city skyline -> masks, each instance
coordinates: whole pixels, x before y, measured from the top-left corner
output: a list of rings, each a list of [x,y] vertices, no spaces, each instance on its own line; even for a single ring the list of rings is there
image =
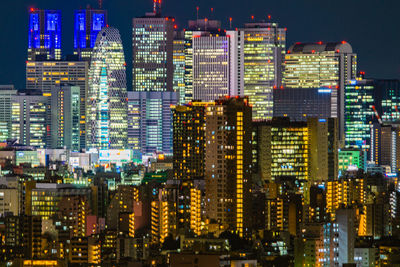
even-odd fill
[[[382,78],[400,78],[400,61],[398,55],[384,56],[387,51],[391,51],[396,43],[400,42],[400,37],[391,33],[396,31],[396,24],[394,11],[400,8],[400,4],[390,1],[378,6],[372,5],[373,1],[364,1],[362,5],[341,1],[333,3],[320,3],[316,1],[290,3],[286,1],[274,1],[266,3],[259,1],[251,1],[244,13],[240,1],[231,2],[223,1],[216,3],[209,1],[190,1],[177,4],[175,0],[163,1],[162,8],[163,15],[175,17],[178,29],[186,28],[188,20],[196,18],[196,6],[199,6],[199,18],[220,19],[224,28],[229,28],[229,17],[233,18],[232,23],[233,27],[242,28],[245,22],[250,22],[253,14],[256,21],[271,14],[271,21],[287,28],[287,47],[296,42],[309,42],[345,40],[350,43],[359,56],[359,70],[365,71],[367,77]],[[12,10],[15,15],[0,18],[1,25],[11,25],[6,27],[4,35],[9,42],[0,42],[0,50],[5,52],[4,62],[12,72],[0,72],[0,84],[15,84],[17,89],[24,89],[24,65],[26,58],[28,19],[29,8],[60,9],[62,14],[62,50],[63,56],[73,53],[73,37],[74,11],[89,4],[94,8],[98,8],[98,2],[94,0],[66,2],[54,2],[46,0],[27,1],[20,0],[15,2],[5,4],[5,10]],[[131,43],[131,19],[142,15],[152,10],[152,1],[132,2],[125,0],[109,1],[105,0],[102,7],[108,11],[109,25],[115,27],[120,30],[126,59],[128,59],[132,58]],[[343,12],[342,8],[345,3],[350,16],[337,16],[337,12]],[[133,79],[131,72],[127,71],[127,82]],[[132,62],[126,60],[128,70],[132,68]],[[128,91],[132,90],[132,85],[128,82],[127,85]],[[25,51],[20,53],[11,53],[14,51]],[[225,8],[229,3],[230,9]],[[375,37],[371,38],[373,32]]]
[[[22,0],[16,13],[25,15],[29,31],[7,25],[4,37],[11,31],[25,34],[27,38],[22,50],[19,46],[26,38],[9,38],[7,43],[14,53],[1,48],[4,72],[0,72],[0,266],[92,266],[191,267],[238,266],[347,267],[400,266],[400,71],[397,55],[387,47],[397,43],[397,22],[387,22],[389,3],[374,6],[378,17],[372,22],[369,3],[321,2],[314,0],[291,3],[287,0],[269,3],[249,2],[247,7],[237,0],[212,6],[208,0],[178,3],[173,0],[148,0],[137,4],[124,0],[88,0],[89,5],[75,7],[77,1],[53,4],[46,0],[28,4]],[[25,63],[25,85],[19,85],[19,61]],[[11,11],[1,17],[14,17]],[[2,81],[3,75],[9,77],[9,82]],[[202,11],[206,5],[210,12]]]

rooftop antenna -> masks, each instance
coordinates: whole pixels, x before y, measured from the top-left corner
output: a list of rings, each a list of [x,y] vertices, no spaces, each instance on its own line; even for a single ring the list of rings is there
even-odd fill
[[[232,17],[229,18],[230,29],[232,29]]]
[[[156,14],[161,14],[161,0],[153,0],[153,13]]]
[[[98,0],[99,9],[102,9],[102,4],[103,0]]]
[[[211,13],[210,17],[213,18],[213,16],[214,8],[211,8]]]
[[[199,18],[199,6],[196,7],[197,17],[197,21]]]

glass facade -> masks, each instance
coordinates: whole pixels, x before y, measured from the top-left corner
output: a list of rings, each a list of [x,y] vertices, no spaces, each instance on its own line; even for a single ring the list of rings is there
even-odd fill
[[[174,69],[173,88],[174,92],[180,93],[179,94],[179,99],[178,103],[180,104],[184,104],[186,100],[185,91],[185,40],[181,39],[176,39],[175,41],[174,39],[173,60]]]
[[[0,141],[4,141],[7,139],[12,137],[12,118],[11,120],[12,114],[12,97],[16,95],[17,92],[12,85],[2,85],[4,86],[0,86]]]
[[[133,91],[172,91],[173,87],[173,30],[173,18],[161,17],[152,13],[147,13],[148,16],[133,19],[132,35],[133,55]]]
[[[12,98],[12,130],[13,128],[12,138],[17,140],[21,144],[38,147],[39,148],[45,148],[47,143],[47,136],[50,135],[50,127],[48,119],[49,109],[48,111],[49,99],[47,96],[39,95],[29,95],[20,93]]]
[[[80,151],[80,88],[77,86],[62,85],[62,86],[53,88],[51,99],[51,148],[61,148],[65,147],[74,151]]]
[[[177,104],[177,93],[173,92],[128,92],[128,144],[129,148],[134,150],[136,154],[140,153],[144,155],[150,156],[157,152],[168,154],[172,154],[172,112],[171,107]]]
[[[193,42],[193,100],[212,101],[217,99],[220,97],[229,95],[230,79],[230,36],[221,36],[209,34],[197,35],[194,31]]]
[[[355,80],[350,80],[345,88],[345,143],[347,147],[357,147],[365,151],[370,151],[371,135],[372,123],[377,113],[375,114],[376,109],[374,105],[374,100],[373,96],[374,92],[374,85],[372,80],[366,80],[359,79]]]
[[[86,98],[88,90],[88,62],[84,61],[46,61],[42,62],[38,61],[28,61],[26,64],[26,89],[34,91],[42,91],[45,95],[50,96],[53,87],[58,87],[62,84],[67,84],[81,87],[80,88],[80,148],[83,149],[86,145]]]
[[[287,88],[326,88],[331,89],[331,117],[335,117],[339,118],[339,139],[344,141],[344,98],[345,86],[348,80],[356,79],[357,63],[357,56],[353,52],[351,45],[343,41],[343,42],[324,43],[320,42],[316,43],[297,43],[291,46],[285,56],[283,76],[283,86]]]
[[[278,27],[277,23],[246,23],[244,30],[244,61],[244,95],[249,96],[250,105],[253,105],[253,120],[271,119],[273,115],[273,87],[280,87],[281,79],[281,65],[283,56],[285,52],[286,40],[286,30]]]
[[[87,115],[86,119],[87,127],[87,148],[110,149],[124,149],[127,145],[127,104],[128,100],[126,86],[125,59],[120,35],[118,29],[106,27],[101,30],[96,41],[91,60],[89,74],[89,88],[87,102]]]

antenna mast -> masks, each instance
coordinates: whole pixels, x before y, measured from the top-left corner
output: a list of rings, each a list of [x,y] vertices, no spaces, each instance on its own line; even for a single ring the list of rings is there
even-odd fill
[[[103,0],[98,0],[99,9],[102,9],[102,4]]]
[[[161,14],[161,6],[162,0],[153,0],[153,13],[156,14]]]

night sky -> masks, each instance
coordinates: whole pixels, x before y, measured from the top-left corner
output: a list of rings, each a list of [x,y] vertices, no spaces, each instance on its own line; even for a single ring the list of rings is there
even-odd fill
[[[246,0],[163,0],[163,15],[174,16],[180,29],[186,27],[188,19],[196,19],[196,6],[200,6],[199,17],[203,17],[219,19],[227,26],[229,17],[233,17],[233,27],[240,27],[254,15],[256,19],[266,18],[269,13],[273,22],[278,22],[281,27],[287,27],[287,48],[294,42],[339,41],[345,40],[351,44],[354,52],[358,53],[358,68],[366,72],[367,77],[376,78],[400,78],[400,54],[397,50],[400,45],[400,21],[399,16],[400,2],[395,0]],[[93,0],[6,0],[2,2],[0,52],[0,84],[14,84],[17,89],[23,89],[25,85],[25,63],[27,51],[28,11],[30,7],[45,9],[58,9],[62,11],[63,29],[63,55],[73,53],[73,13],[75,9],[85,8],[87,4],[97,8],[97,1]],[[108,20],[110,25],[118,28],[122,36],[127,66],[128,88],[131,88],[131,23],[133,17],[140,16],[152,10],[152,0],[103,0],[103,8],[108,9]],[[214,15],[209,11],[214,7]]]

